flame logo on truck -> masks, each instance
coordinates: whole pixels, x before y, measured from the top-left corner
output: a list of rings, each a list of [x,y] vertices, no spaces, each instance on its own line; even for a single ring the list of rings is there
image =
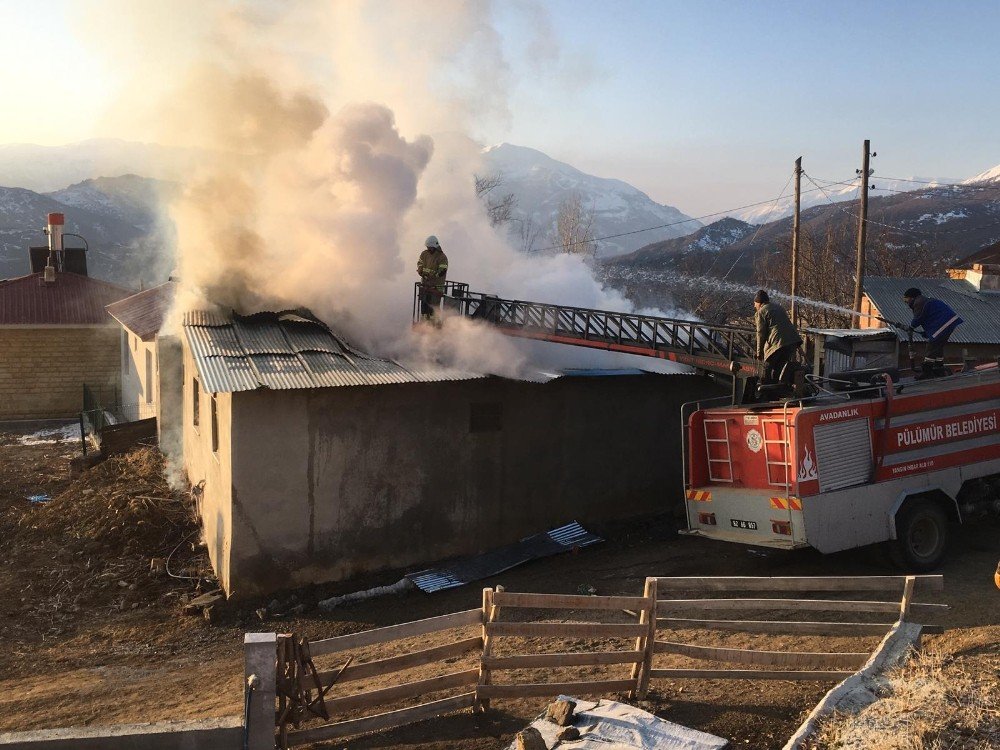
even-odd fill
[[[818,475],[816,465],[807,445],[804,449],[804,456],[799,468],[798,475],[798,481],[802,482],[817,479]]]

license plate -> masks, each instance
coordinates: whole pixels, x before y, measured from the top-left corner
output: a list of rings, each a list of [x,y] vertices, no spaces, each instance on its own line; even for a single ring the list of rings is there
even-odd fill
[[[731,519],[730,522],[732,527],[740,529],[753,530],[758,530],[757,522],[735,519]]]

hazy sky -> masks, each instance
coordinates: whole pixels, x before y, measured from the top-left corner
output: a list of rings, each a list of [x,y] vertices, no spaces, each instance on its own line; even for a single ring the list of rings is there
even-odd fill
[[[941,1],[713,2],[706,0],[632,2],[572,0],[498,2],[494,14],[513,73],[507,121],[486,123],[475,135],[487,142],[507,141],[536,148],[591,173],[623,179],[690,214],[705,213],[775,196],[784,184],[796,156],[802,155],[807,172],[829,179],[853,178],[864,137],[872,139],[877,175],[965,178],[1000,163],[1000,96],[1000,3],[996,0]],[[105,115],[128,75],[88,44],[79,20],[88,0],[0,0],[0,142],[64,143],[101,135],[141,138],[141,134],[117,132]]]

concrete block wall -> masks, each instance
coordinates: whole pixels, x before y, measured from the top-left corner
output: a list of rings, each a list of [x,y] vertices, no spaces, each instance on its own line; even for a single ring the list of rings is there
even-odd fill
[[[24,327],[0,327],[0,420],[74,417],[81,411],[83,383],[107,389],[118,386],[120,378],[120,348],[118,326],[50,326]]]
[[[700,376],[648,376],[565,378],[543,385],[498,379],[367,387],[239,392],[223,408],[222,474],[231,484],[208,478],[203,515],[213,562],[227,591],[242,596],[389,569],[403,568],[494,548],[575,519],[595,530],[608,521],[672,510],[682,497],[679,407],[686,401],[720,395],[719,385]],[[216,461],[202,459],[203,471]],[[185,455],[195,446],[186,438]]]

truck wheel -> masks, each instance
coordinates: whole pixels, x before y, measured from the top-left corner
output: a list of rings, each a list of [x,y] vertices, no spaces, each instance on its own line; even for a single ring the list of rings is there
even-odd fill
[[[944,558],[947,546],[948,524],[947,515],[937,502],[929,500],[915,500],[906,504],[896,516],[896,525],[897,539],[890,541],[890,549],[894,562],[906,571],[921,572],[931,571],[939,566]]]

